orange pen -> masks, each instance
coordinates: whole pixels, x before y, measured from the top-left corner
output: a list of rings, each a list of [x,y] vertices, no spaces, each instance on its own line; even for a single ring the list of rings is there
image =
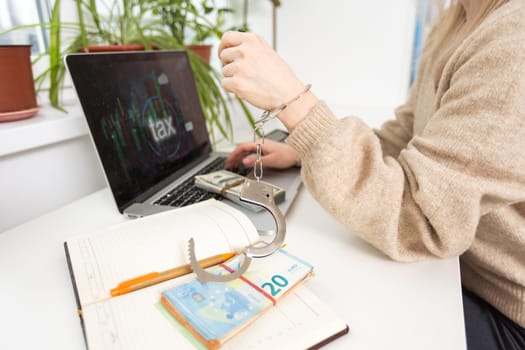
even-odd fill
[[[189,263],[178,267],[161,272],[153,272],[119,283],[118,286],[110,290],[111,297],[113,297],[125,294],[130,292],[163,282],[167,280],[172,279],[191,273],[193,271]],[[203,259],[199,261],[199,265],[203,268],[205,268],[225,262],[237,254],[232,252],[232,253],[221,254]]]

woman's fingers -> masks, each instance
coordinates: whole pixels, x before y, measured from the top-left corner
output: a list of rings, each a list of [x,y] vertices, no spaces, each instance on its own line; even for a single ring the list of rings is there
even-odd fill
[[[240,144],[231,152],[226,161],[225,166],[227,168],[238,168],[241,164],[242,160],[249,154],[256,152],[256,145],[252,142],[246,142],[241,144]]]
[[[232,47],[240,45],[243,41],[244,36],[246,33],[234,31],[228,31],[223,34],[223,35],[219,44],[218,51],[219,57],[221,57],[222,52],[226,49]]]
[[[247,156],[242,159],[242,164],[246,167],[253,167],[255,164],[256,160],[256,156],[252,154]],[[264,157],[261,158],[263,162],[264,164]]]
[[[231,63],[229,63],[223,66],[222,71],[224,78],[228,78],[233,76],[235,71],[235,63],[233,62]]]
[[[295,165],[297,161],[297,153],[292,147],[284,143],[271,140],[266,140],[262,146],[262,153],[261,160],[264,167],[284,169]],[[247,167],[251,167],[254,166],[256,159],[256,144],[253,142],[246,142],[237,146],[227,159],[225,166],[227,168],[238,168],[241,164]]]

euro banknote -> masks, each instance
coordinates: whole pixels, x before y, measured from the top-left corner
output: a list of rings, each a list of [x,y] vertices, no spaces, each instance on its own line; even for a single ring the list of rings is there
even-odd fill
[[[312,268],[310,264],[281,249],[268,257],[253,260],[249,268],[241,278],[227,282],[214,282],[202,283],[195,279],[172,288],[163,292],[161,302],[172,315],[180,322],[200,341],[209,348],[216,348],[254,321],[262,313],[273,305],[289,291],[312,274]],[[223,265],[208,269],[208,272],[219,274],[231,273],[227,270],[236,270],[239,263],[239,258],[234,258]]]

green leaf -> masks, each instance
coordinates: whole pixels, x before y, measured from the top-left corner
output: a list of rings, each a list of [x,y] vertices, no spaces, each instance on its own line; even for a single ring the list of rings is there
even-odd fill
[[[60,80],[64,76],[60,72],[61,66],[60,43],[60,8],[61,0],[56,0],[52,12],[50,30],[49,66],[50,66],[49,76],[50,82],[49,99],[52,105],[57,108],[62,110],[63,109],[60,105],[58,92]]]

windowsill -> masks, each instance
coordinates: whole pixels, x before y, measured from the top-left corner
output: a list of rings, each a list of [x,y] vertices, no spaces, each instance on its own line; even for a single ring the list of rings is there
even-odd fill
[[[80,104],[73,90],[67,88],[64,92],[64,107],[67,113],[58,110],[45,103],[35,116],[27,119],[16,121],[0,123],[0,157],[7,156],[13,154],[83,136],[87,134],[88,130]]]

